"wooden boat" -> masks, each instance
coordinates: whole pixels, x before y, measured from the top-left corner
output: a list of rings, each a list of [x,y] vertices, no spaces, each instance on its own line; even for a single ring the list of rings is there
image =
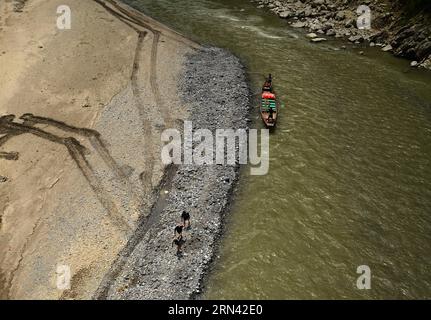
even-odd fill
[[[270,73],[269,76],[266,80],[262,87],[261,103],[260,108],[261,117],[266,127],[275,127],[277,119],[278,113],[278,105],[275,93],[272,86],[272,77]]]

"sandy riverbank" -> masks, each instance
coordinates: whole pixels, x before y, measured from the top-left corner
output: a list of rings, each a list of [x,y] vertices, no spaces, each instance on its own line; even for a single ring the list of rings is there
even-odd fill
[[[165,173],[164,167],[160,161],[160,132],[165,128],[175,127],[188,117],[188,108],[178,91],[178,82],[186,55],[194,52],[199,46],[146,16],[114,1],[94,1],[76,0],[71,7],[73,27],[69,30],[57,30],[56,25],[56,8],[64,2],[56,0],[30,0],[17,10],[14,1],[1,2],[0,63],[1,74],[0,109],[0,156],[0,199],[1,221],[0,238],[1,298],[92,298],[102,280],[139,226],[145,221],[158,197],[157,191]],[[63,265],[71,267],[71,290],[58,290],[56,268]]]

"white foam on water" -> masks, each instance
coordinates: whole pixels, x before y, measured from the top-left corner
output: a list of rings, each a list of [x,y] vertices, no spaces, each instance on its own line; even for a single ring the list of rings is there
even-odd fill
[[[242,20],[236,17],[231,15],[220,14],[215,16],[217,18],[228,20],[236,22],[240,22]]]
[[[296,34],[292,32],[286,31],[287,34],[291,37],[295,39],[299,39],[299,36]]]
[[[279,39],[283,38],[283,37],[275,35],[272,35],[265,32],[261,29],[257,27],[253,26],[243,26],[240,28],[250,30],[254,32],[258,35],[262,37],[273,39]]]

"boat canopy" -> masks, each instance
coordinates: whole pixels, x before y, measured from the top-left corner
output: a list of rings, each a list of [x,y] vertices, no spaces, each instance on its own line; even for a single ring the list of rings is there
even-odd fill
[[[276,101],[273,99],[262,99],[262,110],[265,111],[269,111],[269,109],[273,109],[271,110],[276,111]]]
[[[265,99],[271,99],[275,100],[275,94],[274,94],[270,92],[263,92],[262,94],[262,98]]]

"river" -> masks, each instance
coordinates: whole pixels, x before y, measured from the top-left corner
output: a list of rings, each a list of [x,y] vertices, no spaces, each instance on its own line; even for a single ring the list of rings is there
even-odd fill
[[[246,0],[130,0],[126,2],[199,42],[226,48],[241,58],[248,69],[253,91],[257,94],[266,74],[272,72],[279,99],[283,102],[277,129],[270,135],[270,170],[266,176],[249,176],[249,170],[244,170],[222,242],[218,258],[207,282],[204,298],[215,299],[294,299],[431,298],[431,73],[409,68],[409,61],[398,59],[375,48],[357,48],[333,38],[324,43],[310,43],[305,37],[305,31],[291,28],[282,20]],[[368,265],[371,271],[371,290],[359,290],[356,285],[359,265]],[[256,108],[252,115],[254,128],[262,128]],[[346,44],[347,50],[339,49]]]

